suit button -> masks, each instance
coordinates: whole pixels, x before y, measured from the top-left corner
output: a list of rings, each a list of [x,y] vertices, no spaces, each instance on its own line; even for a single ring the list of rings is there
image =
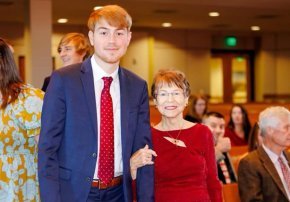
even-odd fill
[[[94,152],[92,155],[93,158],[96,158],[97,156],[96,152],[95,154]]]
[[[92,180],[90,179],[92,178],[88,177],[85,179],[89,182]]]

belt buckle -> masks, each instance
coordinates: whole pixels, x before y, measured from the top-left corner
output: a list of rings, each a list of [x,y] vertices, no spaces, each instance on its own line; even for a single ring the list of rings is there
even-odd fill
[[[100,179],[99,182],[98,188],[101,189],[107,189],[109,186],[111,182],[110,182],[107,184],[103,183]]]

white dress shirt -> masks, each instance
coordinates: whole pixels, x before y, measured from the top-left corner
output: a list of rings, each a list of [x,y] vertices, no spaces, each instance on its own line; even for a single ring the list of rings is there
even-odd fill
[[[120,86],[118,74],[118,68],[110,75],[105,72],[101,68],[96,62],[93,55],[91,59],[92,68],[94,81],[94,86],[96,103],[97,115],[97,119],[98,135],[97,133],[98,141],[98,156],[94,175],[94,179],[98,179],[98,167],[99,159],[100,137],[100,103],[101,93],[104,85],[102,77],[112,77],[113,79],[110,88],[110,92],[112,99],[113,104],[114,124],[114,177],[122,175],[123,171],[122,158],[121,132],[120,107]]]
[[[290,199],[290,193],[285,180],[283,174],[281,167],[278,161],[279,156],[275,153],[273,152],[263,144],[262,145],[262,146],[274,165],[277,171],[282,182],[283,186],[286,191],[288,198],[289,201]],[[286,166],[289,172],[290,172],[288,162],[282,152],[280,156]]]

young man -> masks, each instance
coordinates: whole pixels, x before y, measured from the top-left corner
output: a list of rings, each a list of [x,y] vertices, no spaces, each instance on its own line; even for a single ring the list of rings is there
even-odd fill
[[[54,72],[45,97],[42,118],[42,126],[39,144],[39,174],[41,202],[92,201],[118,201],[132,202],[131,178],[129,161],[132,154],[147,144],[151,147],[151,134],[149,120],[149,108],[147,86],[146,82],[134,74],[119,66],[120,58],[125,54],[131,38],[130,28],[133,20],[124,9],[115,5],[109,5],[91,13],[88,22],[90,44],[95,47],[93,56],[82,63],[63,68]],[[154,201],[153,190],[153,165],[148,165],[139,169],[136,181],[137,187],[137,200],[147,202]],[[148,161],[153,160],[148,157]]]
[[[289,202],[290,200],[290,175],[289,164],[290,156],[286,149],[290,147],[290,114],[289,110],[283,107],[269,107],[260,113],[259,118],[259,125],[263,141],[262,145],[245,157],[246,158],[241,159],[238,170],[238,178],[239,190],[241,201],[246,202],[254,201]]]
[[[69,33],[64,36],[63,36],[58,45],[58,46],[57,50],[61,59],[63,63],[63,66],[67,66],[73,64],[80,63],[90,56],[92,50],[88,40],[82,33],[71,32],[73,33]],[[50,81],[50,76],[46,77],[43,84],[42,89],[45,92],[47,88]]]
[[[224,184],[228,184],[232,183],[237,182],[236,175],[233,168],[229,155],[227,152],[231,149],[231,146],[229,138],[224,137],[225,129],[225,123],[224,116],[221,114],[217,112],[209,112],[204,115],[203,119],[203,123],[208,126],[212,133],[214,137],[215,141],[215,151],[217,163],[218,173],[219,178],[223,183]]]

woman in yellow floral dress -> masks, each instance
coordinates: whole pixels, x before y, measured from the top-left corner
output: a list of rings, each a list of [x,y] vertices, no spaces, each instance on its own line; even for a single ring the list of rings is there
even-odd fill
[[[23,83],[20,78],[18,72],[11,50],[5,41],[0,38],[0,202],[6,202],[39,201],[39,190],[37,176],[37,140],[40,130],[41,121],[40,123],[43,95],[42,91],[31,86]]]

